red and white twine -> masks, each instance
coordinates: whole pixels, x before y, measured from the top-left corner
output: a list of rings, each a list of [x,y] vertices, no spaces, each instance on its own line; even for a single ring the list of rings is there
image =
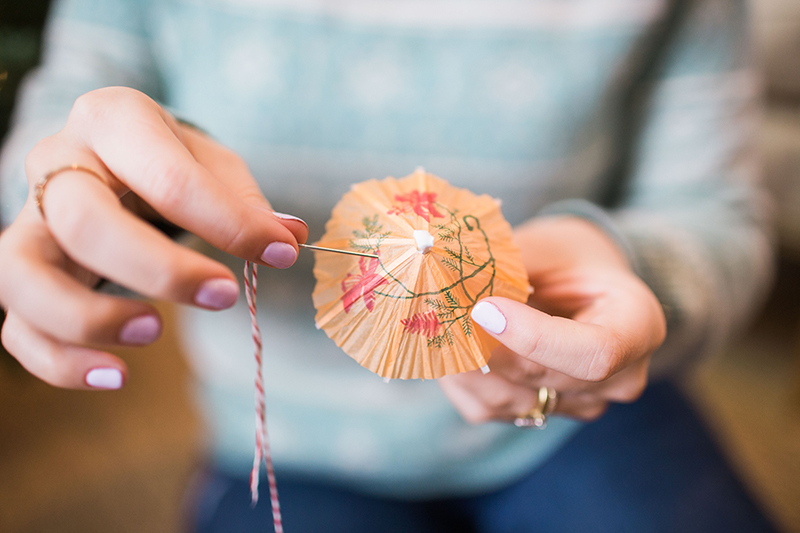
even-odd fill
[[[244,268],[245,291],[252,324],[252,334],[255,350],[255,358],[257,369],[255,384],[256,440],[253,466],[250,477],[250,487],[253,507],[257,503],[260,468],[262,457],[266,466],[275,533],[283,533],[282,521],[274,470],[271,456],[266,421],[266,406],[263,377],[262,340],[260,330],[257,323],[256,306],[257,272],[257,265],[246,260]]]

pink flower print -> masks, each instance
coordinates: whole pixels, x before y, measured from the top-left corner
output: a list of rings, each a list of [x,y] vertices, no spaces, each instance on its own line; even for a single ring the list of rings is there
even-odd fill
[[[404,195],[395,195],[395,200],[401,204],[393,206],[387,213],[391,215],[405,213],[412,211],[430,223],[430,215],[441,219],[445,216],[437,210],[435,205],[437,193],[433,192],[420,193],[418,190],[414,190]]]
[[[361,274],[348,274],[342,281],[341,285],[344,292],[343,299],[344,311],[347,313],[355,302],[362,297],[368,311],[373,311],[375,304],[375,296],[374,292],[376,288],[389,282],[386,278],[382,277],[375,273],[379,262],[378,258],[369,258],[363,257],[359,259],[359,266]]]
[[[437,335],[441,326],[441,324],[434,310],[432,310],[425,313],[418,313],[409,319],[401,319],[401,323],[404,327],[404,331],[421,334],[429,338],[431,338]]]

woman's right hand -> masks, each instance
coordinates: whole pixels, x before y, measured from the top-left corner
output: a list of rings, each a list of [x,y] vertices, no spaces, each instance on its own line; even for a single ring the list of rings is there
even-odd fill
[[[2,332],[2,344],[28,371],[54,386],[78,389],[113,389],[121,387],[128,375],[124,361],[99,347],[150,344],[161,334],[161,318],[153,306],[143,301],[106,295],[90,290],[102,277],[150,298],[220,310],[234,305],[239,291],[235,275],[226,267],[197,252],[176,244],[143,219],[154,214],[200,237],[221,250],[259,264],[287,269],[297,259],[297,244],[307,239],[307,226],[298,218],[274,213],[240,157],[194,129],[180,124],[149,97],[132,89],[117,87],[92,91],[76,100],[64,130],[39,142],[25,160],[30,193],[19,218],[0,235],[0,303],[8,312]],[[35,186],[48,172],[75,164],[95,171],[103,179],[81,170],[61,171],[48,182],[42,198],[42,214],[36,204]],[[123,206],[120,197],[135,199],[142,210]]]

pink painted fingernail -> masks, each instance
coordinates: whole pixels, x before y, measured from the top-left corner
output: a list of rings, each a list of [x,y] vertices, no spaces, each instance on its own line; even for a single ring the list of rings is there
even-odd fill
[[[158,338],[161,332],[161,323],[159,319],[152,315],[144,315],[129,320],[122,328],[119,335],[119,339],[122,344],[133,345],[143,345],[150,344]]]
[[[504,332],[507,324],[506,318],[496,306],[488,302],[481,301],[474,306],[470,314],[472,318],[476,323],[489,332],[496,334],[500,334]]]
[[[273,215],[280,219],[297,221],[303,224],[307,227],[308,227],[308,225],[305,221],[298,217],[291,215],[277,212],[273,212]]]
[[[91,370],[86,374],[85,379],[86,384],[94,388],[112,390],[120,389],[123,384],[123,377],[121,371],[115,368],[96,368]]]
[[[294,247],[287,243],[279,242],[274,242],[269,244],[261,256],[261,260],[270,265],[276,268],[283,269],[287,268],[293,265],[297,258],[297,252]]]
[[[210,309],[219,310],[229,308],[236,302],[239,292],[239,285],[235,281],[224,278],[217,278],[204,281],[194,296],[194,302],[198,305]]]

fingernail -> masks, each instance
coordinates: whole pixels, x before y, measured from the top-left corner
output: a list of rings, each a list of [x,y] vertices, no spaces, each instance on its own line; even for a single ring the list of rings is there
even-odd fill
[[[216,278],[204,281],[194,296],[194,302],[198,305],[206,308],[218,310],[229,308],[236,302],[239,292],[239,288],[238,283],[232,280],[224,278]]]
[[[95,388],[113,390],[120,389],[123,384],[123,377],[121,372],[115,368],[96,368],[91,370],[86,374],[85,379],[86,384]]]
[[[146,345],[156,340],[160,334],[161,330],[161,324],[158,318],[152,315],[144,315],[129,320],[122,328],[119,335],[119,339],[122,344],[135,345]]]
[[[270,265],[276,268],[283,269],[287,268],[293,265],[297,258],[297,252],[294,247],[287,243],[279,242],[273,242],[267,246],[261,257],[261,260]]]
[[[298,217],[291,215],[277,212],[273,212],[273,215],[280,219],[297,221],[303,224],[307,227],[308,227],[308,225],[305,221]]]
[[[495,334],[501,334],[505,330],[507,322],[505,317],[496,306],[488,302],[481,301],[474,306],[470,314],[473,320],[484,329]]]

